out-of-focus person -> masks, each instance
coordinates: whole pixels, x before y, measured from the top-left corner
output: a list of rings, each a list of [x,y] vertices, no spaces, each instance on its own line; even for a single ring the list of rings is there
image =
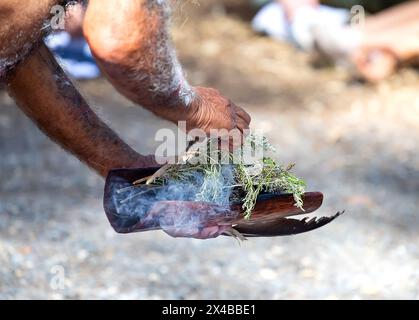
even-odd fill
[[[275,38],[292,42],[298,47],[306,51],[320,53],[336,62],[341,62],[354,67],[358,74],[367,80],[373,82],[379,81],[389,76],[401,65],[414,61],[419,55],[419,1],[385,0],[368,1],[356,0],[347,1],[337,0],[320,1],[316,0],[278,0],[265,5],[254,18],[252,25],[256,31],[265,33]],[[364,18],[360,10],[351,10],[355,5],[362,6],[367,13],[373,13]]]
[[[100,76],[100,71],[92,55],[89,47],[83,35],[83,31],[82,27],[86,9],[83,4],[75,2],[67,6],[65,14],[65,30],[56,31],[47,37],[45,41],[47,45],[53,52],[62,66],[73,78],[82,80],[93,79]]]
[[[270,2],[264,6],[262,8],[255,17],[252,22],[253,28],[258,32],[266,34],[276,39],[290,42],[299,48],[305,51],[312,51],[314,47],[314,38],[312,28],[315,26],[326,23],[330,25],[337,26],[343,25],[348,21],[349,13],[346,9],[340,9],[320,4],[318,0],[296,0],[292,1],[286,0]]]

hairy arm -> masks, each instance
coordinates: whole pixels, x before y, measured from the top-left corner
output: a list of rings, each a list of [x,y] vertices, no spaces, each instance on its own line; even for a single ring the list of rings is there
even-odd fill
[[[184,76],[169,35],[170,12],[170,0],[126,0],[122,1],[106,0],[90,0],[84,23],[84,33],[97,60],[106,76],[120,93],[136,103],[150,110],[155,114],[172,122],[185,121],[189,129],[200,128],[207,132],[211,129],[245,129],[249,127],[250,118],[246,112],[224,97],[216,90],[204,88],[197,88],[190,86]]]
[[[110,128],[105,125],[91,109],[62,70],[48,49],[42,44],[32,52],[30,56],[20,63],[10,76],[8,83],[8,91],[22,110],[52,139],[65,149],[73,154],[101,175],[105,177],[111,168],[148,167],[155,164],[152,157],[141,156],[119,138]]]
[[[135,102],[152,111],[159,116],[175,121],[180,117],[179,112],[183,113],[195,94],[184,77],[181,68],[170,40],[168,28],[170,11],[170,7],[167,1],[133,0],[120,1],[106,0],[92,0],[89,4],[85,20],[84,31],[94,54],[112,83],[120,92]]]
[[[4,79],[7,73],[20,61],[25,58],[42,36],[44,30],[43,26],[50,15],[51,8],[63,1],[53,0],[23,1],[18,0],[0,0],[0,82]]]

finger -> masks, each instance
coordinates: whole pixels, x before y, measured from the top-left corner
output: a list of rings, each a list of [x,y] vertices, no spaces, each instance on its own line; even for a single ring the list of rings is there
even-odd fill
[[[242,132],[243,135],[244,133],[244,131],[249,129],[249,123],[244,120],[243,118],[239,117],[236,120],[236,125],[238,129]]]
[[[231,139],[233,143],[232,144],[233,149],[235,149],[240,146],[244,144],[245,140],[245,138],[249,135],[250,131],[249,128],[249,124],[245,122],[242,118],[238,118],[236,122],[236,128],[232,130],[231,131]]]
[[[170,236],[176,238],[196,238],[201,239],[199,238],[200,234],[200,231],[196,228],[188,228],[168,227],[162,227],[163,231]]]
[[[239,107],[237,107],[237,112],[236,110],[237,115],[241,118],[249,125],[251,122],[251,117],[243,108]]]
[[[163,228],[163,231],[170,236],[176,238],[191,238],[198,239],[202,240],[215,238],[219,236],[223,231],[224,233],[224,228],[222,231],[218,226],[214,226],[212,227],[208,227],[201,230],[197,228],[187,228],[167,227]]]
[[[239,147],[244,143],[244,137],[243,130],[240,129],[240,128],[236,128],[230,131],[230,138],[229,142],[230,150],[233,151]]]
[[[238,116],[237,119],[237,121],[239,124],[243,129],[244,130],[248,130],[250,127],[250,123],[244,119],[240,116]]]
[[[220,234],[220,228],[217,226],[213,226],[215,227],[208,227],[204,229],[198,234],[197,233],[196,238],[201,239],[209,239],[218,237]]]

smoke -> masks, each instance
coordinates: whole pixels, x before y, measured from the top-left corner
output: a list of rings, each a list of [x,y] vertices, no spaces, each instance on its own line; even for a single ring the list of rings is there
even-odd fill
[[[149,185],[134,186],[125,179],[120,178],[111,182],[111,194],[114,210],[114,215],[118,226],[128,227],[136,225],[136,231],[145,231],[160,228],[171,235],[188,237],[193,236],[203,229],[222,225],[231,226],[231,222],[237,216],[237,212],[231,212],[230,207],[234,181],[234,173],[232,165],[220,166],[220,170],[215,172],[191,171],[187,181],[169,180],[164,186]]]
[[[195,196],[195,201],[199,201],[213,203],[217,204],[221,206],[226,206],[230,205],[231,200],[232,187],[235,183],[233,167],[230,165],[221,165],[219,171],[216,171],[208,175],[203,175],[197,186],[200,186],[199,190]]]

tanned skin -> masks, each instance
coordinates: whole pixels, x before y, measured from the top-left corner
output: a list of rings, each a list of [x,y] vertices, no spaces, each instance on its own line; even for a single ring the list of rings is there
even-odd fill
[[[168,2],[161,0],[126,0],[122,1],[100,0],[90,0],[84,32],[104,73],[119,92],[161,117],[174,122],[185,119],[188,130],[201,129],[208,133],[212,129],[237,129],[241,133],[249,127],[250,117],[243,109],[237,106],[214,89],[193,87],[188,84],[171,46],[167,28],[169,19]],[[0,85],[5,85],[17,104],[49,137],[90,167],[103,177],[113,168],[147,167],[156,166],[154,157],[140,155],[125,143],[94,113],[62,70],[49,50],[42,42],[45,23],[50,16],[51,7],[62,2],[51,0],[23,1],[19,0],[0,0]],[[210,231],[204,228],[191,234],[172,234],[199,238],[207,238],[222,233],[222,228],[212,227]]]
[[[10,68],[29,53],[35,43],[39,41],[42,35],[42,30],[44,19],[48,16],[52,6],[60,2],[56,0],[22,1],[18,0],[0,0],[0,81],[8,70],[1,68],[3,67]]]
[[[46,45],[42,44],[33,50],[32,54],[17,66],[9,80],[8,91],[25,114],[33,120],[38,126],[43,131],[53,140],[72,153],[102,176],[106,176],[111,168],[148,167],[155,165],[152,157],[141,156],[125,143],[107,126],[97,116],[90,108],[58,64]]]
[[[84,34],[102,70],[116,89],[126,97],[148,109],[157,115],[175,123],[179,121],[187,121],[187,129],[201,128],[208,133],[212,129],[226,129],[231,130],[236,128],[241,131],[249,128],[250,116],[241,108],[237,106],[214,89],[204,88],[192,88],[185,80],[171,44],[168,27],[169,13],[169,4],[164,1],[158,5],[158,1],[142,0],[126,0],[122,1],[106,0],[90,0],[84,23]]]
[[[116,133],[103,123],[91,109],[59,66],[53,56],[41,41],[42,35],[41,31],[45,19],[50,16],[51,7],[60,1],[43,0],[27,2],[6,0],[0,0],[0,58],[8,62],[6,67],[14,67],[6,76],[7,90],[25,114],[29,117],[52,139],[103,177],[113,168],[148,167],[157,165],[153,157],[140,155],[120,139]]]
[[[90,0],[84,26],[85,34],[102,69],[116,89],[130,99],[155,113],[156,115],[174,122],[186,120],[188,130],[198,128],[208,133],[213,128],[239,129],[241,132],[249,127],[250,117],[246,112],[213,89],[192,87],[187,84],[170,42],[170,38],[168,34],[169,6],[165,1],[135,0],[114,1],[110,0]],[[55,141],[103,176],[112,168],[140,166],[155,164],[150,157],[142,157],[125,144],[112,130],[101,122],[57,65],[46,47],[40,44],[43,35],[40,30],[50,16],[52,5],[60,4],[60,1],[48,0],[25,2],[14,0],[0,0],[0,61],[7,61],[7,69],[0,70],[0,76],[6,72],[9,91],[15,98],[20,108],[39,125],[41,129]],[[60,88],[58,82],[70,84]],[[23,59],[31,52],[31,59]],[[178,81],[180,86],[173,86]]]
[[[371,82],[378,82],[390,76],[397,68],[399,63],[409,62],[411,60],[416,60],[419,56],[419,1],[406,1],[405,3],[399,4],[373,15],[367,16],[365,23],[358,30],[362,36],[362,40],[358,48],[348,56],[348,60],[352,62],[362,77]],[[288,18],[292,20],[299,9],[309,6],[315,7],[320,4],[321,0],[276,0],[281,3]],[[349,30],[354,27],[348,26]]]

